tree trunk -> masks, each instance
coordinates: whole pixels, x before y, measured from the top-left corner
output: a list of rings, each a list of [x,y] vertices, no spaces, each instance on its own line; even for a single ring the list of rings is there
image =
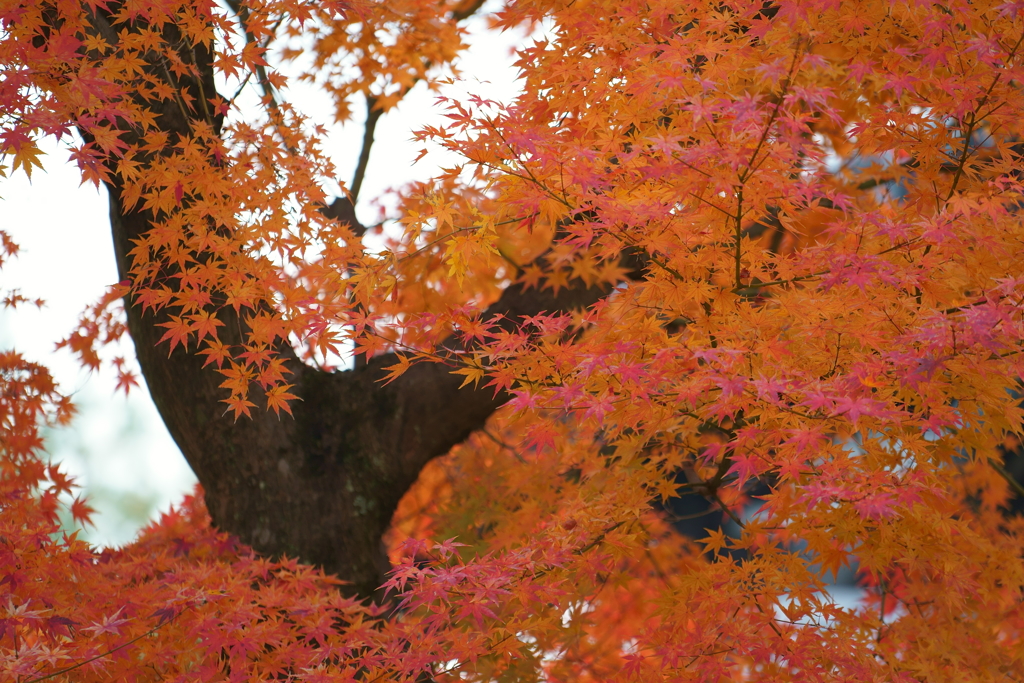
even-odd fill
[[[291,349],[284,349],[298,401],[293,402],[294,418],[257,408],[252,417],[235,420],[224,412],[222,379],[212,367],[202,368],[204,358],[178,348],[168,356],[165,346],[157,347],[165,315],[144,314],[141,307],[126,301],[129,327],[150,393],[171,434],[203,486],[213,523],[266,555],[294,557],[319,566],[350,583],[354,592],[367,597],[376,589],[388,567],[381,540],[398,503],[428,461],[448,451],[482,425],[508,397],[489,390],[459,389],[463,378],[438,363],[415,365],[391,384],[381,384],[382,368],[397,362],[393,354],[380,355],[356,370],[326,372],[302,364]],[[563,289],[557,297],[548,292],[510,287],[487,314],[511,317],[586,306],[607,292],[607,288],[586,288],[577,282],[575,288]],[[119,187],[110,186],[111,223],[121,278],[127,277],[130,243],[148,230],[150,215],[121,210]],[[230,309],[222,309],[223,330],[239,329]]]
[[[389,385],[381,384],[382,368],[397,362],[393,354],[381,355],[355,370],[325,372],[303,364],[291,348],[278,348],[291,372],[294,417],[280,416],[258,407],[251,418],[234,419],[224,411],[222,380],[213,367],[202,368],[203,358],[178,347],[169,356],[165,347],[157,348],[168,312],[147,313],[132,300],[124,301],[130,330],[143,374],[155,404],[174,439],[205,489],[206,503],[215,526],[270,557],[287,556],[317,565],[348,583],[349,592],[370,597],[389,568],[381,540],[398,503],[428,461],[443,454],[478,429],[509,397],[488,390],[460,389],[462,378],[439,364],[417,364]],[[512,320],[524,315],[586,307],[608,293],[608,287],[588,287],[576,280],[557,294],[511,285],[485,316],[502,315]],[[122,209],[122,185],[116,179],[109,184],[111,226],[120,277],[129,279],[131,245],[149,231],[153,216],[146,211]],[[196,67],[197,76],[178,75],[173,85],[192,101],[214,92],[212,55],[203,48],[190,47],[180,58]],[[182,108],[167,102],[152,110],[172,145],[191,129]],[[240,322],[230,307],[219,310],[222,342],[239,343]],[[102,11],[93,14],[93,27],[109,45],[117,46],[120,37]],[[163,31],[170,45],[182,43],[173,25]],[[121,132],[125,143],[137,142],[135,131],[126,125]],[[164,78],[155,57],[147,70],[152,77]]]

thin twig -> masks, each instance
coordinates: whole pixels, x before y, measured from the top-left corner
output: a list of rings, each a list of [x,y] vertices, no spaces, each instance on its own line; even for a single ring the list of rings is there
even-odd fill
[[[770,131],[779,115],[782,106],[791,86],[797,64],[801,55],[801,46],[798,42],[786,79],[783,83],[779,98],[747,165],[747,169],[740,174],[739,179],[741,185],[745,184],[760,164],[756,163],[758,154],[767,140]]]
[[[715,500],[726,514],[730,517],[730,519],[738,525],[741,529],[745,529],[745,525],[739,518],[721,499],[717,491],[715,491],[713,495]]]
[[[483,434],[497,445],[502,448],[509,451],[518,461],[524,464],[528,463],[519,452],[507,443],[493,435],[487,428],[480,430]]]
[[[118,646],[69,667],[53,672],[49,674],[22,682],[23,683],[36,683],[67,673],[99,659],[106,657],[127,647],[142,639],[151,635],[167,624],[172,622],[185,611],[187,607],[168,619],[163,621],[148,631]]]
[[[966,162],[971,153],[971,140],[976,125],[982,120],[980,116],[981,109],[987,104],[994,90],[1001,79],[1004,71],[1000,71],[995,76],[991,84],[973,111],[969,113],[970,118],[967,129],[964,133],[964,147],[959,157],[959,161],[948,193],[944,202],[948,203],[956,191],[957,186],[964,173]],[[1014,58],[1024,39],[1023,33],[1008,55],[1006,62],[1007,67]]]
[[[365,176],[374,139],[375,128],[384,111],[378,105],[378,98],[366,92],[365,96],[367,113],[361,150],[357,165],[349,191],[352,204],[356,204]],[[483,5],[486,0],[471,0],[466,6],[452,10],[451,19],[456,23],[461,22],[475,14]],[[401,100],[407,94],[420,82],[421,78],[417,76],[397,93],[397,99]],[[427,60],[423,66],[425,72],[433,67],[433,61]]]
[[[354,206],[357,201],[361,187],[363,183],[369,162],[371,148],[374,142],[374,135],[376,126],[383,113],[383,109],[377,106],[377,98],[366,94],[366,109],[367,113],[361,150],[357,165],[349,191],[351,201]]]

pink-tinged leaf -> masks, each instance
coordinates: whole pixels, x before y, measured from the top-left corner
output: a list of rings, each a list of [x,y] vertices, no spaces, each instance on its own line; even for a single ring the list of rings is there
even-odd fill
[[[758,477],[762,472],[764,467],[764,463],[758,455],[752,452],[734,452],[729,456],[732,463],[726,475],[736,475],[736,486],[741,488],[749,480]]]
[[[113,614],[103,618],[99,622],[95,622],[91,625],[81,629],[90,632],[95,636],[99,636],[105,634],[117,635],[121,632],[122,627],[129,623],[128,619],[119,616],[123,610],[119,609]]]

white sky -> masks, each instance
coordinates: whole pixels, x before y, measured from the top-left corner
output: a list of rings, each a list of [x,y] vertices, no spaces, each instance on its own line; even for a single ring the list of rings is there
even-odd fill
[[[47,305],[40,312],[31,307],[0,313],[0,348],[13,348],[50,368],[64,391],[74,395],[82,410],[69,433],[57,434],[49,441],[50,451],[83,485],[108,491],[107,501],[97,496],[95,526],[87,535],[93,542],[109,545],[126,544],[137,532],[137,525],[119,515],[112,499],[155,498],[161,511],[192,489],[194,477],[167,433],[145,389],[135,391],[127,398],[115,393],[113,372],[91,376],[81,371],[69,353],[53,351],[55,342],[72,331],[81,312],[118,279],[111,245],[105,192],[79,185],[78,171],[65,162],[68,154],[49,143],[45,172],[36,170],[30,183],[22,174],[0,182],[0,228],[11,234],[23,251],[0,272],[0,289],[20,288],[25,296],[45,298]],[[434,95],[421,85],[393,112],[379,121],[373,154],[361,194],[359,210],[364,221],[375,217],[368,209],[369,201],[386,189],[414,179],[425,179],[451,159],[435,152],[411,166],[420,146],[410,142],[411,131],[427,124],[437,125],[444,119],[433,109]],[[497,35],[485,32],[482,20],[470,23],[472,48],[460,64],[464,81],[459,90],[507,102],[515,96],[516,89],[511,50],[524,41],[521,35]],[[361,125],[334,129],[327,140],[343,180],[350,181],[362,134]],[[333,119],[326,98],[305,92],[300,105],[304,112],[327,123]],[[96,456],[82,459],[81,452],[91,452]],[[123,355],[132,356],[130,346]]]

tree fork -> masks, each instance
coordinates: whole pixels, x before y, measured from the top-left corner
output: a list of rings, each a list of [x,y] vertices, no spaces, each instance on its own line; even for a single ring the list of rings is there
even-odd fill
[[[292,404],[294,419],[256,409],[252,417],[235,420],[224,412],[222,378],[198,356],[180,348],[169,354],[159,343],[168,312],[148,313],[130,297],[125,302],[129,328],[149,391],[170,433],[202,484],[213,524],[269,557],[289,556],[321,567],[349,584],[348,592],[370,597],[389,568],[381,540],[398,503],[428,461],[443,454],[477,430],[510,397],[487,390],[459,389],[463,377],[450,374],[451,367],[435,364],[417,364],[391,384],[382,385],[383,368],[398,361],[393,354],[384,354],[353,370],[326,372],[304,365],[290,347],[278,346],[299,399]],[[557,293],[512,285],[484,315],[510,320],[527,315],[586,307],[611,291],[607,286],[588,287],[578,279]],[[154,216],[147,211],[123,209],[121,183],[113,173],[108,184],[112,233],[120,279],[130,278],[132,243],[147,234]],[[196,66],[195,77],[178,76],[172,85],[195,101],[214,92],[211,53],[190,46],[182,58]],[[188,134],[191,124],[185,109],[167,101],[155,112],[159,127],[170,134],[170,140]],[[243,324],[235,312],[226,307],[217,313],[225,325],[221,330],[225,343],[240,343]],[[112,46],[119,38],[101,11],[93,15],[93,28]],[[181,43],[172,25],[164,31],[170,44]],[[148,71],[166,80],[155,56]],[[137,134],[124,125],[123,139],[134,142]],[[626,257],[634,271],[642,267],[642,258]]]
[[[463,378],[452,374],[448,365],[416,364],[391,384],[382,385],[383,368],[398,362],[393,353],[381,355],[355,370],[327,372],[304,365],[290,348],[279,347],[294,382],[293,420],[258,408],[251,418],[234,419],[223,411],[221,377],[198,356],[179,348],[169,355],[158,344],[167,314],[145,314],[141,306],[126,300],[129,328],[149,391],[169,431],[203,485],[213,523],[268,556],[292,556],[317,565],[351,583],[354,592],[370,595],[388,567],[380,540],[399,501],[429,460],[445,453],[484,425],[489,416],[510,397],[490,391],[459,387]],[[608,287],[585,287],[579,280],[557,294],[513,285],[484,315],[489,318],[500,314],[511,319],[540,312],[583,308],[608,293]],[[151,218],[147,213],[122,210],[118,185],[110,186],[110,218],[121,278],[127,277],[130,266],[127,255],[132,241],[147,232]],[[239,329],[239,318],[228,308],[218,312],[226,324],[223,330]]]

